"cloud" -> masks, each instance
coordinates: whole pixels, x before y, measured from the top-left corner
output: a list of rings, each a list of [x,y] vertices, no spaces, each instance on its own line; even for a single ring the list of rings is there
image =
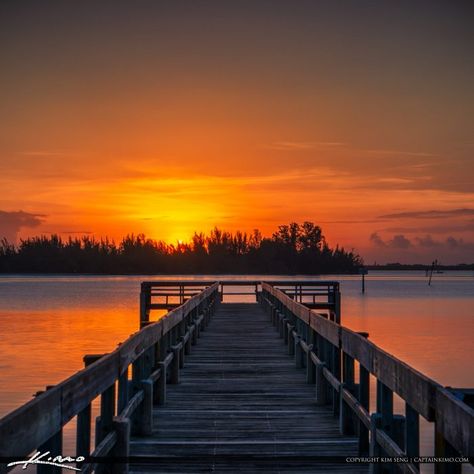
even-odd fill
[[[396,234],[390,242],[389,240],[389,246],[393,248],[404,249],[406,249],[412,246],[412,245],[411,241],[401,234],[397,235]]]
[[[11,243],[16,242],[18,232],[22,227],[35,228],[42,224],[46,215],[42,214],[34,214],[21,211],[14,211],[12,212],[0,210],[0,238],[6,238]]]
[[[404,249],[410,248],[412,246],[412,242],[403,235],[401,234],[395,235],[391,240],[385,241],[376,232],[371,234],[370,238],[369,238],[373,245],[377,247],[383,248]]]
[[[438,249],[437,252],[444,250],[453,251],[451,250],[467,251],[471,252],[474,251],[474,242],[467,242],[460,238],[450,236],[443,240],[435,240],[430,234],[420,237],[415,237],[412,241],[401,234],[394,235],[390,240],[384,240],[376,231],[370,235],[369,239],[373,246],[380,248],[393,249],[413,249],[417,248],[423,250]]]
[[[321,142],[299,141],[283,141],[277,142],[271,144],[265,147],[270,149],[279,150],[297,151],[304,150],[309,150],[321,147],[336,147],[345,146],[345,143],[339,142]]]
[[[378,235],[379,234],[375,232],[370,235],[369,240],[377,247],[386,247],[387,245],[383,239]]]
[[[474,216],[474,209],[466,208],[459,208],[461,209],[441,210],[413,211],[382,215],[377,217],[380,219],[395,219],[404,218],[431,219],[438,218],[455,217],[470,216]]]
[[[432,235],[427,235],[424,237],[418,237],[415,239],[419,246],[424,247],[434,247],[442,245],[442,243],[434,240],[431,236]]]

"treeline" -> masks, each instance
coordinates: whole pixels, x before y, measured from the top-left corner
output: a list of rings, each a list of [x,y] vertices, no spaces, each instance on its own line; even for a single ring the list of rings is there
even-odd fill
[[[257,230],[250,234],[238,231],[234,233],[215,228],[209,235],[195,233],[190,242],[173,245],[147,238],[142,234],[126,236],[118,243],[108,239],[98,239],[88,236],[64,239],[57,235],[33,237],[23,240],[16,246],[4,240],[0,243],[0,273],[88,273],[111,274],[217,274],[221,273],[238,274],[296,274],[355,273],[362,264],[361,258],[352,251],[346,251],[342,248],[330,248],[323,235],[320,227],[310,221],[302,224],[292,223],[280,226],[270,238],[265,237]]]

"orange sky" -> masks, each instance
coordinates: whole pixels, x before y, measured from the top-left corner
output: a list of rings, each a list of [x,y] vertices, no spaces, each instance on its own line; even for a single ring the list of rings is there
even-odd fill
[[[0,234],[11,239],[55,231],[67,236],[87,233],[118,238],[129,232],[143,232],[151,237],[170,241],[187,240],[194,230],[209,231],[215,224],[230,230],[259,228],[265,235],[288,221],[311,220],[321,225],[330,243],[353,247],[370,263],[377,261],[425,262],[438,257],[444,264],[474,261],[473,60],[472,8],[466,1],[442,4],[399,2],[348,2],[344,9],[331,2],[272,2],[255,2],[147,2],[67,2],[4,2],[0,7],[0,150]]]

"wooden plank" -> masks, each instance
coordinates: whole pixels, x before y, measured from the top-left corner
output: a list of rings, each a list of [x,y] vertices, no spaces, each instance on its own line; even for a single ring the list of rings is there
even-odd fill
[[[339,347],[340,333],[341,327],[335,323],[323,317],[315,312],[311,311],[310,322],[310,327],[336,347]]]

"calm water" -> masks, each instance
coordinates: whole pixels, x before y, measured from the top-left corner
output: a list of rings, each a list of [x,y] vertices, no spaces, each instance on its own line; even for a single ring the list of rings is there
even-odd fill
[[[159,279],[194,278],[175,276],[158,277],[46,276],[0,276],[0,373],[2,381],[0,389],[0,416],[30,399],[32,394],[48,385],[55,384],[82,367],[83,354],[108,352],[137,329],[139,284],[142,280]],[[361,295],[360,276],[331,276],[330,279],[340,281],[342,294],[342,323],[352,329],[369,332],[371,340],[443,385],[463,387],[474,387],[474,381],[472,336],[474,332],[474,274],[470,272],[448,272],[436,275],[430,288],[423,272],[372,272],[366,279],[366,295]],[[431,434],[426,426],[423,431],[423,451],[431,455]],[[276,276],[267,276],[262,279],[284,279]],[[68,437],[64,447],[73,447]],[[216,279],[216,277],[201,276],[196,278]],[[72,427],[65,434],[69,437]],[[260,278],[251,275],[252,280]]]

